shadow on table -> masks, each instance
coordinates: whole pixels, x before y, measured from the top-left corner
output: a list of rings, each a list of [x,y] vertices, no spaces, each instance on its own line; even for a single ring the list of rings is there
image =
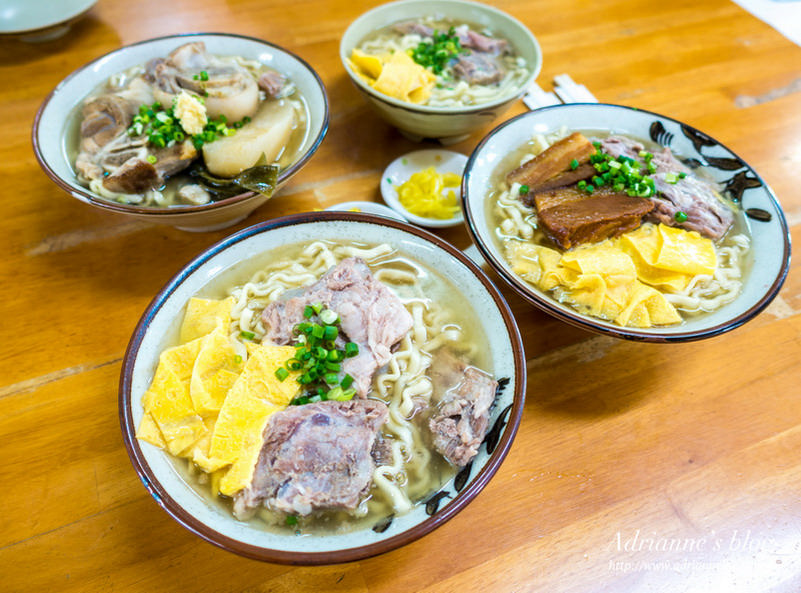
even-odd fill
[[[65,54],[78,49],[83,38],[91,36],[95,39],[104,39],[107,50],[98,52],[92,59],[120,46],[121,42],[119,36],[114,29],[94,15],[90,14],[72,24],[67,32],[58,38],[50,40],[29,42],[24,40],[20,37],[10,37],[0,38],[0,55],[7,56],[13,56],[13,64],[20,65],[44,59],[55,54]]]

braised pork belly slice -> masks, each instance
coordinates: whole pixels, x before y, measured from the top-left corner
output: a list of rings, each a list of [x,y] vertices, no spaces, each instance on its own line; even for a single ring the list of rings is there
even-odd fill
[[[382,401],[356,399],[348,401],[327,401],[290,407],[273,415],[264,431],[264,440],[250,485],[234,496],[234,513],[239,518],[248,518],[261,505],[271,510],[297,515],[307,515],[317,510],[354,509],[370,489],[375,463],[372,455],[378,432],[388,417],[388,408]]]
[[[575,132],[556,142],[539,154],[508,174],[506,179],[509,184],[517,183],[527,186],[532,193],[541,189],[541,185],[562,174],[574,171],[572,165],[576,164],[581,165],[587,164],[590,158],[596,151],[595,147],[581,132]],[[565,181],[565,185],[586,177],[580,177],[571,181]],[[589,170],[584,167],[580,173],[584,173]],[[588,176],[593,174],[591,170]]]
[[[652,200],[614,192],[611,188],[603,187],[590,194],[572,187],[568,187],[538,194],[535,198],[540,226],[551,240],[562,249],[568,249],[581,244],[601,241],[638,228],[642,223],[643,217],[653,210],[654,204]]]
[[[315,283],[306,288],[299,296],[274,302],[264,309],[262,319],[266,329],[265,339],[281,345],[290,343],[294,327],[305,320],[303,313],[307,305],[322,303],[339,315],[341,333],[359,346],[359,354],[342,362],[342,372],[349,374],[355,379],[353,385],[360,397],[364,397],[370,389],[374,372],[390,360],[392,347],[408,333],[413,324],[413,319],[398,297],[385,286],[374,278],[366,263],[361,258],[348,258],[329,270]]]
[[[432,435],[434,448],[439,452],[453,465],[464,466],[472,460],[486,435],[489,423],[489,412],[495,398],[498,382],[488,375],[474,367],[462,364],[461,381],[444,395],[436,411],[429,421],[429,428]]]

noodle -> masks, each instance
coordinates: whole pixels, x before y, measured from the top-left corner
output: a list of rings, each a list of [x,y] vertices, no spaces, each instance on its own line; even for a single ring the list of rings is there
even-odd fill
[[[384,244],[368,247],[354,244],[342,245],[318,241],[305,246],[291,258],[274,261],[255,273],[245,282],[229,291],[234,298],[231,314],[230,338],[241,356],[246,359],[247,353],[241,332],[253,332],[258,342],[265,336],[265,329],[260,320],[262,310],[290,290],[299,289],[316,281],[330,268],[347,257],[356,256],[364,258],[375,270],[373,275],[398,295],[413,319],[413,328],[400,342],[387,365],[376,373],[370,397],[382,400],[389,407],[388,419],[382,429],[381,438],[389,442],[391,450],[391,463],[385,463],[374,470],[372,496],[351,515],[369,515],[382,516],[404,513],[451,475],[454,471],[441,457],[432,455],[417,414],[431,403],[433,384],[429,372],[433,352],[447,343],[454,351],[467,356],[479,355],[477,345],[467,345],[464,331],[455,321],[452,313],[424,294],[419,277],[427,273],[413,262],[399,257],[391,246]],[[270,524],[277,523],[269,511],[261,510],[258,514]]]

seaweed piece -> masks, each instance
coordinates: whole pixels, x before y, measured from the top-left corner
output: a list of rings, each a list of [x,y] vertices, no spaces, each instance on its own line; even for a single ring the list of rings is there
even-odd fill
[[[271,197],[276,188],[279,170],[279,166],[266,164],[266,160],[263,155],[253,167],[246,169],[233,178],[224,178],[215,176],[210,173],[202,161],[196,161],[189,170],[190,177],[205,189],[217,200],[225,199],[249,191],[254,191],[267,197]]]

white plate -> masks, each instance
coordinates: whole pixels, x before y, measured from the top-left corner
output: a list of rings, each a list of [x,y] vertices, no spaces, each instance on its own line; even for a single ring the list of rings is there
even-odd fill
[[[362,212],[381,216],[403,222],[407,222],[406,218],[398,212],[380,203],[365,201],[349,201],[330,206],[324,210],[329,211],[341,211]]]
[[[399,213],[407,220],[417,225],[435,228],[456,226],[463,222],[464,217],[461,211],[453,218],[444,220],[421,217],[410,212],[399,202],[397,188],[405,182],[415,173],[432,166],[440,173],[454,173],[462,176],[467,162],[467,156],[452,151],[440,149],[426,149],[412,152],[396,159],[386,168],[382,177],[380,187],[383,199],[392,209]],[[452,188],[459,195],[460,188]]]

